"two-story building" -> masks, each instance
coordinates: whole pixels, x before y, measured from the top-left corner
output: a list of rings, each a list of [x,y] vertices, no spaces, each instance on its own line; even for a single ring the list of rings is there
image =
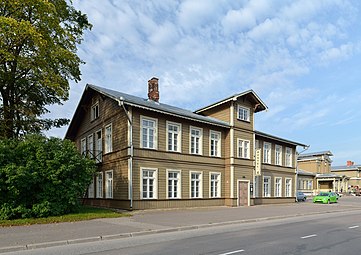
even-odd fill
[[[361,186],[361,165],[356,165],[353,161],[349,160],[346,163],[346,165],[334,166],[331,169],[331,173],[343,176],[347,176],[349,178],[348,185],[342,188],[344,192],[353,191],[357,190],[358,191],[360,190]]]
[[[237,206],[276,203],[294,202],[296,185],[296,147],[305,145],[254,130],[254,118],[256,113],[266,110],[267,107],[254,91],[250,90],[237,94],[193,112],[159,102],[158,78],[152,78],[148,83],[148,98],[146,99],[92,85],[87,85],[66,134],[66,138],[74,141],[81,153],[95,159],[99,169],[88,189],[86,201],[92,205],[118,208],[135,209],[206,206]]]

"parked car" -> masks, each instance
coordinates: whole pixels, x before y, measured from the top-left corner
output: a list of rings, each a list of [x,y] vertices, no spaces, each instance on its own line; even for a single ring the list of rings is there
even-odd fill
[[[307,197],[303,192],[297,192],[297,201],[306,201]]]
[[[318,202],[330,204],[331,203],[337,203],[338,197],[335,192],[322,192],[313,198],[313,203],[317,203]]]

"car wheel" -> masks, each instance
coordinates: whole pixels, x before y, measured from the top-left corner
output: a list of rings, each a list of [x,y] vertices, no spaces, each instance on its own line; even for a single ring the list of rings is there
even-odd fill
[[[306,198],[303,198],[304,203],[306,200]]]

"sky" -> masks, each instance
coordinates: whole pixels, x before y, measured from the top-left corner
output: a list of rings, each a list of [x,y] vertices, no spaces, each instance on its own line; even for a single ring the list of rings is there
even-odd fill
[[[348,159],[361,165],[361,0],[249,0],[213,0],[159,0],[155,1],[133,0],[73,0],[74,7],[86,14],[93,25],[92,30],[85,33],[83,42],[78,48],[78,56],[87,63],[81,66],[82,80],[78,83],[71,83],[70,98],[61,106],[49,106],[52,118],[72,117],[87,83],[147,98],[147,81],[153,77],[159,78],[160,102],[194,111],[222,99],[252,88],[268,107],[267,111],[257,113],[255,117],[255,128],[260,131],[304,144],[310,145],[309,152],[330,150],[333,154],[333,165],[345,165]],[[46,135],[64,137],[67,127],[52,130]]]

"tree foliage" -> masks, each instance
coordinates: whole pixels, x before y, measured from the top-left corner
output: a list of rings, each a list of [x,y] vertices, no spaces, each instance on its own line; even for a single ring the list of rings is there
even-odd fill
[[[82,197],[88,186],[95,171],[95,165],[94,161],[81,156],[71,141],[54,138],[48,138],[38,135],[30,135],[21,140],[9,139],[0,141],[0,219],[13,219],[18,218],[41,217],[60,215],[75,211],[79,205],[79,198]]]
[[[69,85],[69,80],[79,81],[81,73],[79,67],[82,62],[76,53],[77,47],[81,42],[84,30],[92,28],[86,16],[71,6],[71,1],[63,0],[0,0],[0,120],[0,137],[7,138],[17,137],[27,133],[38,133],[43,130],[47,130],[54,126],[58,127],[68,123],[67,119],[41,119],[40,116],[49,112],[46,105],[57,104],[68,99]]]

